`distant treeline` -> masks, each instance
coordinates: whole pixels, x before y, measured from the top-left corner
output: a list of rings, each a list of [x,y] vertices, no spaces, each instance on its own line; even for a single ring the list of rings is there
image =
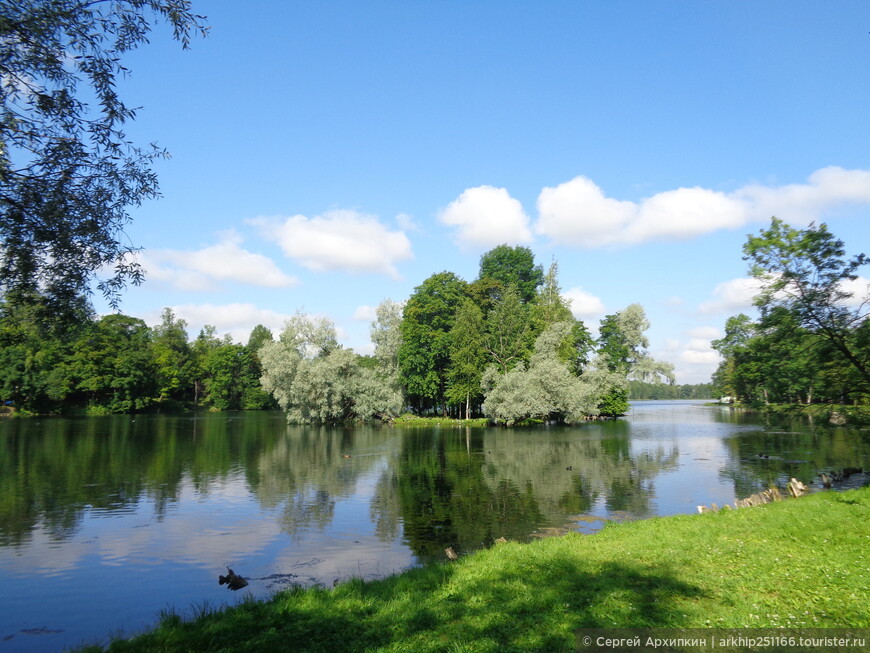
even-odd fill
[[[189,340],[186,323],[168,308],[164,310],[160,324],[151,329],[140,319],[121,314],[111,314],[99,318],[86,314],[72,324],[47,325],[26,309],[5,304],[0,321],[0,401],[25,412],[40,413],[77,413],[98,414],[201,407],[223,410],[277,408],[275,401],[260,385],[261,368],[257,352],[264,342],[273,340],[271,331],[262,325],[255,327],[245,345],[236,344],[227,336],[219,339],[214,327],[206,326],[193,341]]]
[[[676,384],[652,383],[635,380],[629,382],[629,397],[633,400],[655,400],[678,399],[718,399],[712,383],[696,384]]]

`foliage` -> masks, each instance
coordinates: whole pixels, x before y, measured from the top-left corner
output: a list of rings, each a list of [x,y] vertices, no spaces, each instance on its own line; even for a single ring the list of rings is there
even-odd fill
[[[529,419],[579,421],[590,415],[595,415],[604,392],[621,382],[621,376],[611,370],[591,372],[583,377],[575,377],[566,365],[559,360],[558,351],[560,344],[570,333],[572,326],[571,322],[560,322],[551,326],[537,338],[534,352],[528,368],[521,364],[505,374],[500,374],[491,366],[484,375],[482,383],[487,392],[483,407],[484,413],[490,418],[509,425]]]
[[[499,291],[512,286],[516,288],[521,302],[528,303],[534,298],[537,287],[542,283],[544,276],[541,266],[535,264],[533,254],[529,248],[520,246],[511,247],[505,244],[496,247],[483,255],[480,261],[479,279],[486,279],[496,282],[493,288],[498,296]]]
[[[186,620],[168,615],[156,629],[129,640],[114,640],[111,651],[263,650],[285,648],[301,651],[444,651],[446,642],[461,642],[463,650],[576,651],[577,629],[650,628],[863,628],[870,625],[870,609],[857,588],[870,584],[870,573],[864,560],[870,522],[864,518],[870,505],[870,488],[840,493],[827,493],[735,511],[669,517],[610,525],[594,536],[575,534],[523,544],[504,543],[455,561],[411,569],[399,575],[376,581],[351,580],[334,588],[295,588],[265,601],[251,601]],[[786,571],[783,566],[784,550],[789,554]]]
[[[123,131],[124,123],[133,119],[136,112],[117,95],[116,78],[130,73],[121,62],[124,54],[147,42],[154,23],[165,20],[172,28],[173,36],[187,49],[192,32],[206,33],[204,18],[191,12],[189,0],[120,0],[112,2],[85,2],[78,0],[0,0],[0,243],[0,286],[6,298],[21,303],[41,294],[46,318],[67,312],[82,294],[87,294],[91,281],[102,268],[113,267],[111,277],[98,281],[98,288],[115,307],[126,282],[140,283],[143,271],[128,255],[133,251],[122,230],[130,220],[128,208],[158,195],[157,180],[150,163],[166,154],[153,145],[145,149],[130,142]]]
[[[717,399],[722,395],[714,395],[714,388],[711,383],[691,384],[677,384],[651,383],[632,379],[629,383],[629,397],[633,400],[667,400],[690,399]]]
[[[469,419],[472,403],[477,404],[481,395],[481,382],[482,372],[486,359],[484,344],[484,329],[483,314],[470,298],[465,298],[457,311],[455,321],[450,333],[450,365],[448,371],[448,385],[446,397],[449,402],[456,404],[465,404],[465,418]]]
[[[447,370],[450,364],[450,339],[449,334],[454,322],[456,312],[465,295],[467,284],[452,272],[442,272],[431,276],[418,286],[405,304],[401,326],[401,342],[398,355],[401,382],[410,403],[420,412],[439,408],[446,409]]]
[[[848,285],[858,279],[857,270],[869,261],[863,253],[847,259],[843,242],[832,235],[824,223],[816,227],[813,223],[805,230],[794,229],[774,217],[770,227],[756,236],[749,236],[744,247],[744,259],[751,262],[751,274],[765,284],[755,299],[763,314],[775,307],[781,307],[793,315],[797,324],[817,334],[841,354],[856,370],[865,389],[870,391],[870,351],[860,349],[855,342],[856,330],[862,326],[869,317],[870,288],[862,288],[863,295],[855,306],[849,304],[855,294]]]
[[[648,340],[644,334],[649,327],[643,308],[638,304],[632,304],[622,311],[602,318],[598,341],[598,354],[599,366],[619,375],[624,379],[621,384],[613,386],[602,398],[599,408],[600,414],[607,416],[616,416],[624,414],[628,411],[628,389],[625,382],[630,378],[642,380],[664,379],[673,383],[673,366],[667,363],[656,361],[647,352]]]
[[[335,423],[354,420],[389,419],[401,410],[401,396],[395,386],[385,382],[390,369],[374,370],[360,365],[356,354],[338,344],[334,325],[327,319],[297,314],[287,322],[277,342],[267,342],[259,351],[263,374],[261,381],[264,389],[272,394],[291,423]]]
[[[224,410],[274,408],[273,399],[259,387],[259,364],[252,359],[250,349],[216,336],[214,327],[207,326],[193,344],[189,343],[185,323],[168,308],[163,311],[161,322],[152,329],[139,319],[120,314],[110,314],[97,319],[87,317],[65,329],[46,331],[32,306],[3,304],[0,319],[0,401],[8,402],[24,412],[39,413],[83,412],[101,414],[202,407]]]
[[[764,283],[755,303],[761,308],[761,317],[755,321],[742,314],[727,319],[724,338],[712,342],[723,358],[713,378],[721,393],[749,404],[825,402],[829,403],[866,402],[870,392],[868,365],[870,361],[870,322],[867,311],[868,294],[855,298],[853,290],[859,287],[857,269],[868,261],[863,254],[847,259],[843,242],[837,239],[822,225],[796,230],[774,217],[770,227],[756,236],[748,236],[744,251],[753,275]]]

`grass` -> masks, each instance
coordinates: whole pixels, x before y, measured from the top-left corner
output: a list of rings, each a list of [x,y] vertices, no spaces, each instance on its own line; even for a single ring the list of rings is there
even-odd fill
[[[372,583],[352,580],[331,590],[316,588],[288,590],[267,602],[250,601],[223,612],[201,612],[190,620],[167,614],[154,630],[133,639],[112,642],[110,651],[385,651],[443,652],[574,651],[577,628],[654,627],[670,628],[815,627],[870,628],[870,488],[840,493],[828,492],[736,511],[667,517],[609,525],[594,536],[574,534],[524,544],[506,543],[447,563],[416,569]]]
[[[406,413],[392,420],[391,424],[395,426],[413,426],[428,427],[433,426],[480,427],[487,426],[490,421],[486,418],[458,419],[447,417],[423,417],[414,415],[410,413]]]

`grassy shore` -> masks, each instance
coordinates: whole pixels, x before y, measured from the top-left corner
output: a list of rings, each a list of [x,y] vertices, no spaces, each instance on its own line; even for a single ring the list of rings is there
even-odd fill
[[[488,418],[458,419],[447,417],[422,417],[407,413],[394,419],[391,424],[395,426],[429,427],[434,426],[439,426],[462,427],[466,426],[475,427],[483,427],[489,424]]]
[[[201,614],[189,620],[169,614],[153,631],[130,640],[111,643],[110,651],[448,651],[453,652],[574,651],[577,628],[652,627],[700,628],[717,627],[870,627],[870,488],[840,493],[828,492],[737,511],[658,518],[610,525],[595,535],[572,534],[526,544],[504,543],[445,564],[416,569],[375,582],[350,581],[333,589],[313,588],[287,591],[266,602],[251,601],[228,611]]]

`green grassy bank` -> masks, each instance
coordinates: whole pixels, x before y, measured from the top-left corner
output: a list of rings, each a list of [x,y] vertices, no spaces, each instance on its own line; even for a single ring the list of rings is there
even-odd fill
[[[574,651],[576,628],[651,627],[870,627],[870,488],[840,493],[828,492],[737,511],[660,518],[610,525],[591,537],[575,534],[523,544],[507,543],[441,565],[416,569],[375,582],[352,581],[330,590],[317,588],[284,592],[268,602],[251,601],[233,610],[202,615],[188,622],[176,616],[165,617],[157,629],[131,640],[113,642],[111,651],[449,651],[453,652]]]

